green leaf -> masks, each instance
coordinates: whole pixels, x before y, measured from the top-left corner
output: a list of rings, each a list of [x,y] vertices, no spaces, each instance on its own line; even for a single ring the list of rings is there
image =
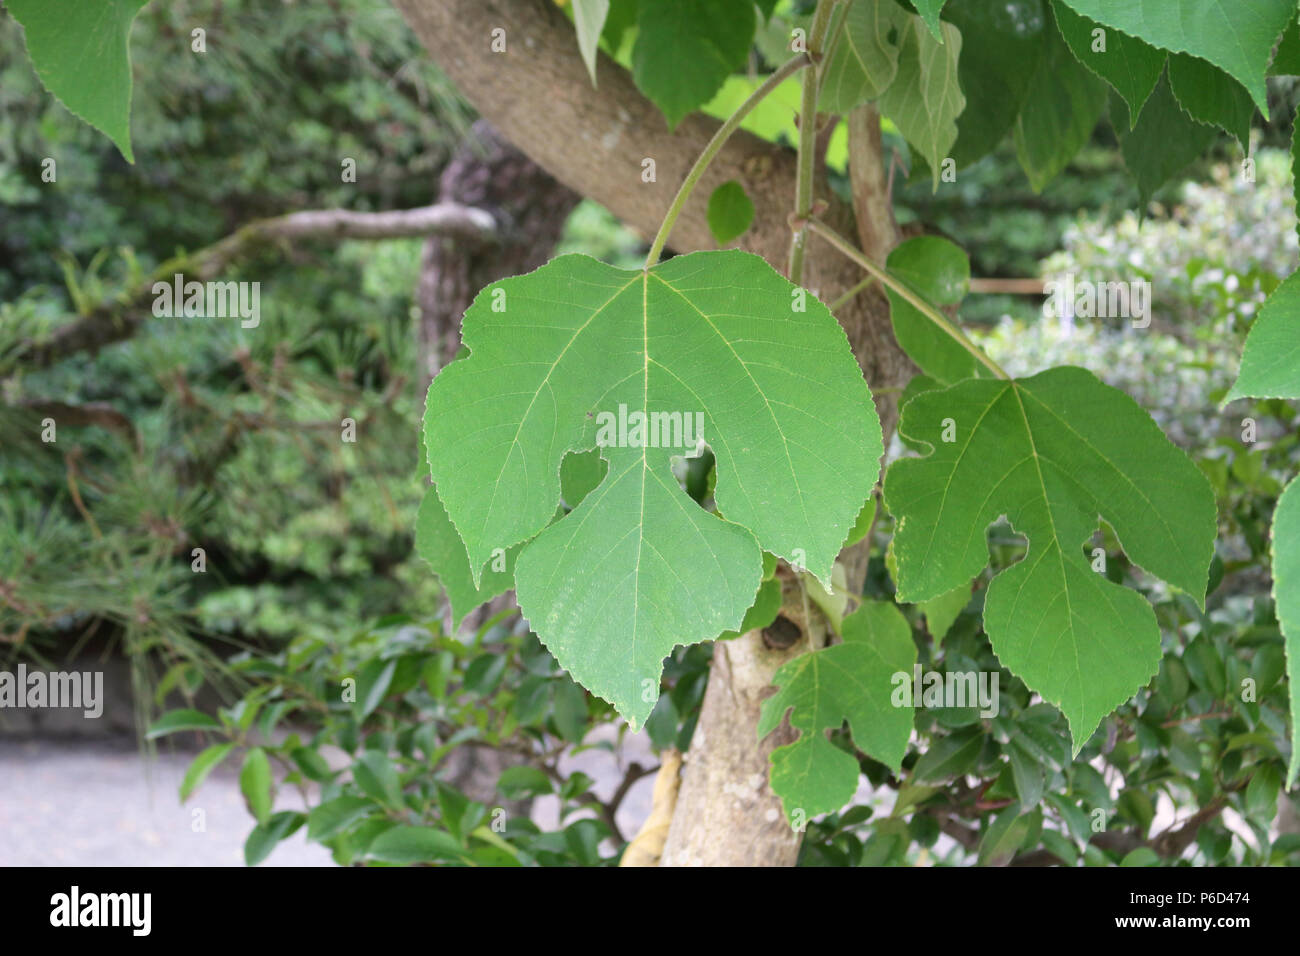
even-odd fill
[[[233,743],[221,743],[212,745],[199,753],[192,762],[187,770],[180,787],[180,801],[185,802],[216,766],[220,764],[235,746]]]
[[[357,699],[353,708],[357,720],[362,721],[374,711],[382,701],[392,681],[397,665],[396,659],[374,659],[367,662],[362,668],[358,676]]]
[[[496,787],[505,798],[512,799],[552,793],[554,788],[550,778],[542,771],[536,767],[525,765],[509,767],[501,773]]]
[[[752,223],[755,211],[752,203],[739,181],[732,180],[718,186],[711,194],[707,206],[707,220],[713,237],[720,246],[732,241],[744,233]]]
[[[914,5],[935,39],[940,42],[945,42],[945,38],[941,31],[940,14],[947,0],[913,0]]]
[[[677,645],[709,639],[739,627],[759,588],[763,549],[808,569],[828,585],[832,563],[874,483],[882,447],[875,407],[844,333],[825,306],[748,253],[725,251],[680,255],[648,271],[622,271],[583,256],[562,256],[530,275],[503,280],[482,291],[463,318],[464,342],[470,354],[444,368],[429,390],[425,424],[429,462],[442,502],[465,543],[471,569],[481,568],[491,551],[526,541],[514,570],[518,600],[532,627],[564,668],[636,725],[654,708],[642,687],[657,685],[663,658]],[[693,454],[680,427],[655,449],[643,424],[649,415],[701,428],[717,460],[716,503],[725,520],[698,508],[672,476],[671,458]],[[559,464],[567,451],[594,447],[609,464],[608,474],[577,508],[544,530],[560,497]]]
[[[408,826],[397,826],[382,833],[372,842],[366,851],[366,856],[376,861],[397,864],[408,864],[438,862],[455,862],[463,859],[464,852],[456,838],[447,832],[430,827]]]
[[[1244,397],[1293,399],[1300,398],[1300,272],[1296,272],[1280,284],[1262,305],[1246,339],[1238,378],[1223,401],[1228,402]]]
[[[956,120],[967,104],[958,81],[958,65],[963,39],[957,28],[949,23],[942,23],[943,42],[931,35],[919,18],[911,17],[904,28],[895,80],[880,96],[880,108],[895,124],[911,146],[923,157],[931,169],[933,188],[937,189],[942,161],[947,157],[957,137]]]
[[[308,815],[308,839],[319,842],[327,840],[349,828],[361,819],[379,811],[379,807],[372,800],[356,796],[344,796],[323,802],[311,810]]]
[[[240,788],[251,813],[260,824],[264,824],[268,821],[272,805],[271,787],[272,783],[271,767],[266,753],[261,747],[255,747],[248,752],[240,773]]]
[[[821,81],[819,109],[826,112],[847,113],[859,104],[875,99],[892,83],[897,72],[899,53],[905,31],[911,19],[903,8],[892,2],[882,3],[855,3],[849,6],[838,42],[833,50]]]
[[[109,137],[129,162],[134,162],[130,138],[130,108],[133,84],[128,36],[135,17],[148,0],[6,0],[7,11],[23,26],[27,51],[42,84],[74,114]]]
[[[457,628],[469,612],[514,586],[514,565],[519,548],[513,547],[491,562],[476,586],[464,544],[448,516],[434,486],[426,490],[417,514],[415,534],[415,550],[429,565],[439,579],[452,611],[453,628]],[[503,564],[505,570],[497,570]]]
[[[733,639],[752,630],[768,627],[776,618],[782,608],[782,589],[780,581],[775,578],[767,578],[760,586],[754,603],[746,613],[739,629],[722,633],[718,639]]]
[[[191,730],[219,730],[223,727],[216,719],[209,715],[192,709],[181,709],[164,714],[150,726],[146,734],[146,739],[156,739],[177,732]]]
[[[1219,127],[1236,138],[1244,150],[1249,150],[1251,125],[1256,110],[1249,94],[1240,83],[1205,60],[1180,53],[1169,56],[1169,80],[1174,95],[1181,106],[1197,121]]]
[[[902,243],[890,252],[886,264],[890,273],[905,283],[933,305],[947,306],[959,304],[969,290],[970,270],[969,261],[964,251],[948,240],[935,236],[917,236]],[[888,290],[891,320],[898,343],[926,374],[945,384],[979,376],[984,367],[967,350],[893,290]]]
[[[610,0],[573,0],[572,10],[579,48],[590,75],[593,87],[597,85],[596,66],[599,40],[610,8]]]
[[[850,800],[857,787],[858,761],[831,744],[823,732],[839,728],[847,719],[856,747],[898,771],[912,730],[914,708],[894,704],[895,675],[902,672],[910,682],[917,652],[906,620],[894,605],[880,602],[866,602],[842,622],[842,643],[798,656],[781,667],[772,680],[780,690],[763,702],[757,729],[760,739],[776,728],[788,711],[790,725],[801,732],[797,741],[776,749],[772,754],[771,787],[782,799],[788,818],[801,809],[807,817],[837,810]]]
[[[912,782],[920,784],[932,784],[945,783],[959,776],[963,776],[973,768],[984,743],[984,735],[980,728],[972,727],[931,742],[929,749],[918,759],[912,770]]]
[[[1278,44],[1269,69],[1269,75],[1300,75],[1300,22],[1294,16],[1289,22]]]
[[[936,598],[922,602],[918,605],[926,618],[928,630],[935,641],[941,641],[966,605],[970,603],[972,592],[969,585],[962,585]]]
[[[1185,0],[1175,3],[1164,0],[1064,0],[1078,13],[1166,50],[1189,53],[1213,63],[1243,84],[1254,101],[1267,117],[1267,98],[1265,76],[1276,40],[1296,14],[1295,0]]]
[[[1143,106],[1141,114],[1129,132],[1124,130],[1125,123],[1116,124],[1121,141],[1121,150],[1126,166],[1137,182],[1142,206],[1146,204],[1157,189],[1199,156],[1212,144],[1216,136],[1214,127],[1196,122],[1177,102],[1166,78],[1162,77],[1155,90]]]
[[[963,36],[963,49],[958,65],[958,80],[967,104],[957,119],[957,139],[950,153],[959,167],[965,167],[992,151],[1012,129],[1027,96],[1045,50],[1044,31],[1052,29],[1040,0],[950,0],[945,14]]]
[[[1287,776],[1287,788],[1294,786],[1300,766],[1300,478],[1292,480],[1279,499],[1276,507],[1272,532],[1273,593],[1279,622],[1285,635],[1292,735],[1292,747]]]
[[[1017,745],[1014,737],[1006,749],[1013,775],[1020,807],[1027,810],[1037,805],[1042,798],[1044,787],[1044,772],[1042,767],[1035,759],[1033,755]]]
[[[1075,12],[1061,0],[1052,0],[1053,13],[1063,38],[1076,59],[1096,75],[1109,83],[1124,100],[1134,121],[1154,88],[1163,70],[1167,53],[1123,32],[1103,28],[1096,22]]]
[[[401,806],[401,782],[395,766],[386,754],[378,751],[367,751],[352,764],[353,779],[362,792],[373,799],[391,807]]]
[[[1159,627],[1146,599],[1092,571],[1082,549],[1103,516],[1112,526],[1131,560],[1203,603],[1216,529],[1215,499],[1207,478],[1167,438],[1135,402],[1082,369],[1062,367],[1017,381],[970,381],[914,397],[903,411],[900,432],[934,449],[927,457],[898,460],[889,470],[884,483],[885,503],[898,522],[894,543],[899,573],[899,600],[927,601],[976,576],[988,562],[986,528],[1004,513],[1030,543],[1026,557],[994,578],[985,602],[985,629],[1001,662],[1068,717],[1077,753],[1105,714],[1130,697],[1155,674],[1160,658]],[[947,420],[955,425],[955,442],[941,440]]]
[[[708,102],[719,90],[728,76],[745,64],[756,27],[753,3],[748,0],[658,0],[653,3],[641,3],[638,16],[638,33],[632,56],[633,77],[637,87],[665,113],[670,129],[675,128],[684,116]]]
[[[299,829],[306,820],[306,816],[298,811],[283,811],[273,815],[266,823],[259,824],[249,833],[244,846],[245,862],[247,866],[256,866],[266,859],[278,844]]]
[[[1061,171],[1088,140],[1106,104],[1107,85],[1075,59],[1058,29],[1047,29],[1045,40],[1045,48],[1015,126],[1017,157],[1035,192],[1039,192]]]

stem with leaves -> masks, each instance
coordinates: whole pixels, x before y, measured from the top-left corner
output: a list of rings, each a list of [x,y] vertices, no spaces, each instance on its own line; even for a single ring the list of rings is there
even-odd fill
[[[948,335],[997,377],[1005,380],[1010,376],[982,350],[968,339],[961,329],[906,284],[892,275],[882,266],[874,262],[833,229],[819,220],[813,219],[808,222],[808,229],[816,233],[892,291],[897,294]]]
[[[675,222],[689,197],[713,159],[751,111],[790,76],[810,66],[812,61],[807,54],[799,54],[774,71],[732,114],[718,129],[689,171],[668,209],[646,257],[644,268],[648,270],[658,262]]]

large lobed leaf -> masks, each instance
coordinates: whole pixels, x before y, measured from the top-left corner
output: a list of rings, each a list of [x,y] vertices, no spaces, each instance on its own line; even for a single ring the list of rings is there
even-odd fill
[[[729,250],[679,256],[648,271],[622,271],[584,256],[562,256],[530,275],[502,280],[482,291],[464,317],[463,340],[469,355],[446,367],[430,388],[425,420],[426,446],[438,494],[464,545],[474,587],[493,552],[526,541],[514,568],[518,602],[541,639],[575,678],[637,725],[653,709],[663,659],[674,646],[709,639],[739,627],[760,583],[762,549],[783,557],[829,583],[832,563],[874,485],[883,445],[871,397],[841,328],[822,303],[790,284],[756,255]],[[672,457],[695,454],[696,448],[601,447],[609,472],[571,513],[548,527],[561,497],[560,468],[566,452],[596,447],[601,417],[620,408],[647,413],[701,413],[704,436],[718,461],[715,500],[723,518],[704,511],[680,488],[670,469]]]
[[[1129,698],[1155,674],[1160,657],[1160,633],[1151,606],[1140,596],[1093,571],[1082,549],[1102,517],[1110,523],[1132,560],[1203,603],[1216,529],[1214,496],[1208,481],[1135,402],[1082,369],[1063,367],[1016,381],[974,380],[918,395],[907,404],[899,427],[903,434],[934,449],[927,457],[902,459],[889,468],[884,487],[886,505],[899,521],[893,545],[899,570],[898,599],[911,602],[930,600],[970,581],[987,563],[986,527],[1004,513],[1029,542],[1025,558],[993,579],[985,606],[985,628],[1002,663],[1065,713],[1078,751],[1108,711]]]

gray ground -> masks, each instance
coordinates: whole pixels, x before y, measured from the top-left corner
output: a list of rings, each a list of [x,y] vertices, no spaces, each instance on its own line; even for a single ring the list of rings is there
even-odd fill
[[[147,866],[243,866],[243,843],[253,824],[238,789],[238,763],[232,761],[218,768],[184,807],[179,803],[178,788],[193,754],[160,750],[155,761],[146,760],[131,736],[93,739],[0,738],[0,865]],[[327,849],[307,842],[302,830],[277,848],[262,866],[333,866]],[[607,797],[622,777],[610,753],[590,749],[572,760],[570,769],[581,769],[596,780],[597,791]],[[618,816],[625,833],[633,835],[648,812],[653,778],[647,776],[631,790]],[[556,805],[540,801],[533,816],[542,826],[555,826]],[[642,741],[632,740],[626,757],[651,766],[654,759]],[[297,794],[286,791],[277,796],[276,809],[302,808]]]

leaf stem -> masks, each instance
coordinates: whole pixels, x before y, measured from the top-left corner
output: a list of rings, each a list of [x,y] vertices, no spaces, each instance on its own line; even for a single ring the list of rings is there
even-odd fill
[[[802,79],[802,93],[799,120],[799,136],[796,171],[795,219],[800,223],[792,238],[787,276],[794,284],[801,285],[802,281],[807,235],[806,223],[811,214],[813,197],[813,166],[815,146],[819,81],[818,76],[818,62],[821,58],[822,47],[837,0],[819,0],[808,36],[808,55],[811,64]]]
[[[668,209],[648,252],[644,267],[648,270],[657,263],[673,227],[687,200],[710,163],[728,139],[754,107],[769,95],[788,77],[811,65],[811,58],[805,53],[794,57],[780,66],[744,101],[718,129],[705,147],[688,173]]]
[[[868,274],[867,276],[848,290],[842,295],[827,306],[833,314],[836,312],[877,280],[874,275]]]
[[[952,338],[997,377],[1005,380],[1010,376],[981,349],[969,340],[961,329],[903,282],[890,274],[887,270],[870,259],[836,231],[819,220],[813,219],[808,221],[808,229],[816,233],[892,291],[896,293]]]

